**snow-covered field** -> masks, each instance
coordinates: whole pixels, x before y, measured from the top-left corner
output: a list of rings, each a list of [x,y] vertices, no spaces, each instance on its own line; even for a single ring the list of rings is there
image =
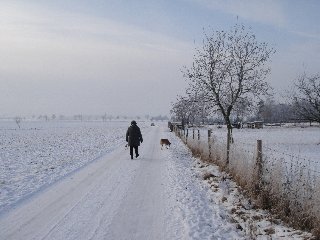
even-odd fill
[[[286,126],[278,127],[270,127],[266,126],[262,129],[250,129],[246,128],[240,129],[233,129],[233,134],[234,142],[231,147],[248,153],[248,160],[251,160],[256,155],[257,140],[262,140],[262,147],[263,155],[268,158],[268,161],[275,162],[280,162],[290,165],[292,164],[297,167],[303,166],[306,169],[311,171],[315,175],[320,177],[320,126],[308,127],[294,127],[290,125]],[[221,144],[226,144],[227,133],[226,126],[209,126],[204,128],[200,128],[201,141],[207,142],[207,130],[208,128],[212,129],[212,137]],[[189,135],[190,141],[192,137],[192,131]]]
[[[229,164],[232,176],[250,193],[254,190],[253,186],[258,180],[256,173],[257,145],[257,140],[262,140],[262,168],[259,176],[265,185],[265,189],[270,190],[269,200],[279,216],[284,217],[288,208],[282,208],[284,202],[288,203],[288,207],[293,214],[289,218],[291,222],[298,223],[294,226],[302,225],[299,222],[303,215],[309,216],[310,218],[319,219],[319,199],[320,169],[320,129],[318,126],[314,127],[303,127],[284,126],[280,127],[266,127],[262,129],[233,129],[234,144],[231,144]],[[189,128],[188,141],[184,135],[182,138],[195,152],[200,154],[204,159],[208,159],[211,153],[211,158],[223,165],[226,158],[226,140],[227,132],[226,127],[209,126],[200,128],[200,142],[197,138],[197,128],[194,140]],[[318,225],[315,220],[313,226],[311,223],[308,227],[314,231],[318,231]],[[208,144],[208,128],[212,128],[212,137],[210,137],[210,144]]]
[[[263,146],[266,150],[273,150],[280,154],[286,154],[294,156],[298,159],[304,160],[311,160],[320,163],[320,127],[288,127],[285,126],[281,127],[265,127],[262,129],[249,129],[245,128],[241,129],[233,129],[233,136],[236,144],[243,146],[252,146],[252,150],[256,145],[256,140],[262,140]],[[226,130],[222,128],[214,128],[213,133],[217,137],[222,139],[226,139]]]
[[[40,191],[27,201],[22,202],[0,216],[0,235],[6,239],[126,239],[244,239],[244,234],[237,230],[235,224],[230,222],[223,208],[215,207],[212,200],[207,195],[208,187],[204,187],[201,180],[192,169],[194,161],[190,153],[180,140],[166,129],[158,126],[143,132],[145,138],[140,150],[140,155],[139,159],[130,160],[127,150],[121,146],[54,184]],[[159,143],[159,138],[170,138],[174,146],[168,150],[161,150]]]
[[[12,169],[8,164],[0,169],[13,183],[16,178],[24,187],[16,190],[14,185],[7,184],[7,189],[11,189],[12,203],[26,196],[33,191],[38,191],[32,197],[15,205],[0,215],[0,236],[6,239],[151,239],[311,239],[311,235],[285,227],[276,219],[262,211],[253,209],[249,201],[243,197],[234,182],[219,172],[217,167],[207,165],[194,158],[186,146],[165,127],[151,127],[147,124],[142,127],[144,141],[140,149],[140,157],[131,161],[128,155],[128,150],[122,146],[124,133],[128,123],[60,123],[56,125],[52,123],[48,125],[28,127],[24,126],[22,130],[15,130],[2,126],[2,136],[10,136],[15,139],[19,139],[20,145],[15,145],[20,155],[17,154],[12,163]],[[36,146],[39,152],[50,146],[54,150],[47,152],[53,157],[42,159],[39,155],[37,164],[29,164],[36,158],[23,161],[23,156],[28,156]],[[172,144],[170,149],[161,150],[158,138],[169,138]],[[77,156],[64,163],[57,155],[61,156]],[[2,148],[6,142],[7,151],[10,145],[9,140],[1,140]],[[81,155],[82,149],[88,149],[92,155]],[[36,178],[38,169],[44,171],[42,177]],[[27,185],[25,179],[34,179],[33,184]],[[69,137],[73,136],[73,141],[66,141]],[[2,150],[1,161],[6,151]],[[10,202],[6,201],[6,207],[9,207]],[[53,185],[48,184],[56,180]],[[47,138],[53,140],[46,142]],[[64,168],[58,165],[64,164]],[[23,171],[24,167],[29,171]],[[25,194],[19,194],[24,190]],[[3,196],[9,196],[8,192]]]
[[[113,151],[120,145],[125,145],[125,134],[130,121],[126,122],[94,122],[50,121],[46,122],[42,121],[22,121],[20,130],[14,121],[0,121],[0,212],[20,200],[54,182],[64,176],[109,152]],[[143,123],[139,125],[145,133],[147,125]]]

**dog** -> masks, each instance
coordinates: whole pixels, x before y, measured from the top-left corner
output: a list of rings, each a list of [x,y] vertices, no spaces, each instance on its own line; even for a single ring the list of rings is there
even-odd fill
[[[169,145],[170,148],[171,142],[167,139],[161,139],[160,141],[161,148],[162,150],[164,144],[165,145],[167,149]]]

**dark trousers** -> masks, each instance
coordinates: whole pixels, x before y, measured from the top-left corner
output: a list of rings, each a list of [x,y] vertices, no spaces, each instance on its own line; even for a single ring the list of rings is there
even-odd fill
[[[138,154],[138,146],[130,146],[130,155],[133,156],[133,147],[135,150],[136,157]]]

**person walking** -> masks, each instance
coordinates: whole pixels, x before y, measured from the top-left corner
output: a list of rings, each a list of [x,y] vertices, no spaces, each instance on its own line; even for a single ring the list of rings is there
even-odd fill
[[[130,151],[131,159],[133,159],[133,148],[135,151],[136,159],[139,155],[138,150],[139,145],[140,147],[140,141],[142,144],[143,140],[142,135],[140,129],[137,125],[136,121],[132,120],[134,121],[131,121],[131,125],[128,129],[126,133],[126,142],[127,140],[129,147],[130,145]]]

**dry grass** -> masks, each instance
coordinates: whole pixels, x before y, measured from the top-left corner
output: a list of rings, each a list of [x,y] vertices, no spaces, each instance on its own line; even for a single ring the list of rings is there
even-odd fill
[[[205,180],[209,180],[211,178],[216,178],[216,176],[211,173],[207,172],[203,174],[203,179]]]
[[[290,225],[298,229],[310,231],[318,239],[320,239],[320,178],[312,177],[306,170],[306,166],[300,165],[287,164],[281,159],[276,159],[273,155],[264,154],[263,159],[263,175],[259,176],[256,165],[255,159],[256,153],[246,151],[232,144],[230,152],[229,166],[226,165],[226,145],[214,138],[209,139],[191,139],[190,134],[188,139],[182,136],[182,138],[192,152],[194,156],[200,158],[205,162],[214,164],[220,167],[220,169],[228,172],[237,183],[244,191],[248,197],[252,198],[258,207],[269,210]],[[209,173],[202,176],[206,180],[212,177]],[[270,228],[270,232],[274,231]]]

